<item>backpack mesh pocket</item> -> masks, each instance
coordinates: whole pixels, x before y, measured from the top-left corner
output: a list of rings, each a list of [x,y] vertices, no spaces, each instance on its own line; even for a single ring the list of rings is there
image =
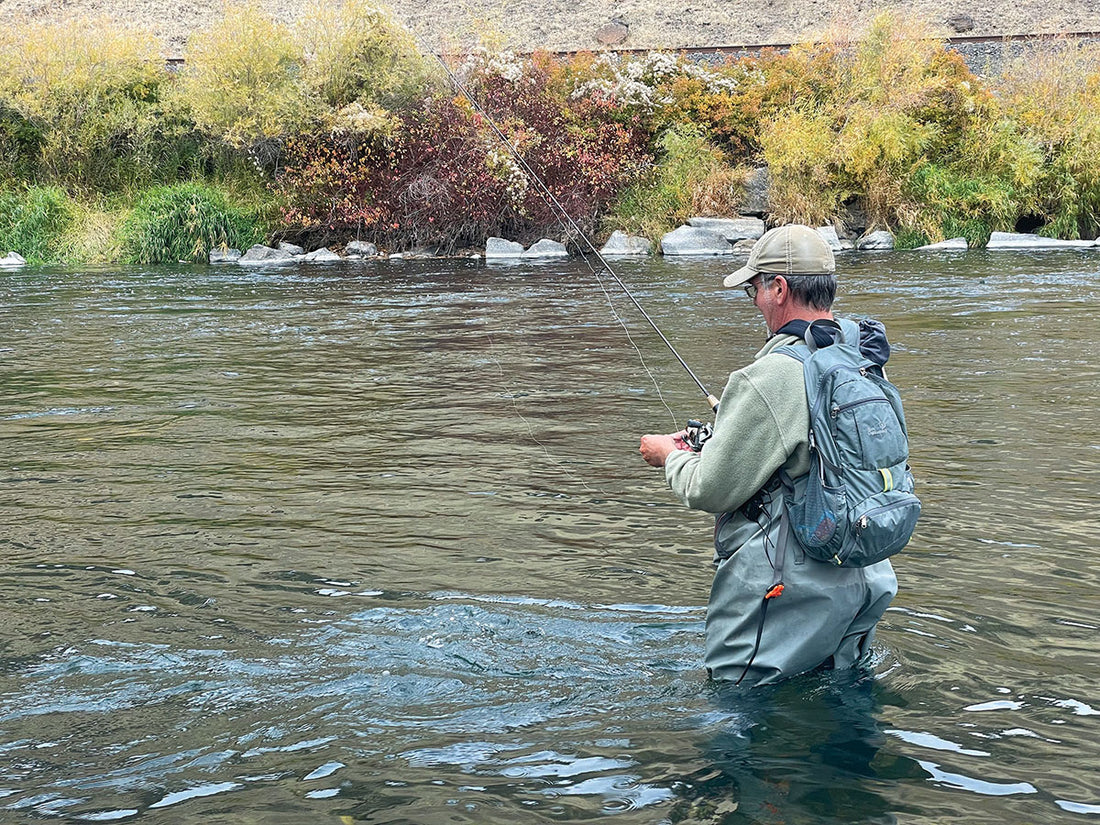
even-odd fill
[[[787,507],[791,528],[797,541],[810,556],[818,560],[832,561],[843,545],[845,540],[847,520],[847,503],[844,488],[831,488],[824,485],[816,474],[811,474],[803,496],[799,499],[791,502]]]

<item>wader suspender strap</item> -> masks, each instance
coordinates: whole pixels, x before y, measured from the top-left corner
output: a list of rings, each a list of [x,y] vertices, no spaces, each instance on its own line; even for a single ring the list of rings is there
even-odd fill
[[[777,556],[773,569],[773,583],[767,590],[763,597],[760,610],[760,617],[757,629],[753,650],[743,672],[735,684],[740,685],[750,669],[759,650],[766,614],[770,601],[780,596],[785,588],[782,579],[782,573],[787,552],[787,546],[789,535],[789,520],[785,506],[780,502],[781,512],[780,527],[776,550]]]

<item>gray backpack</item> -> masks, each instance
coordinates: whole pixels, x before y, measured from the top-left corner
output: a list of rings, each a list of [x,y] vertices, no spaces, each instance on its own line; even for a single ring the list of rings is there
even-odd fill
[[[812,332],[821,322],[808,326],[804,342],[776,350],[802,361],[810,415],[809,445],[811,465],[803,496],[795,498],[793,481],[782,478],[788,493],[785,497],[791,533],[811,558],[846,567],[865,567],[899,552],[909,542],[921,510],[908,464],[909,450],[906,426],[899,391],[885,378],[880,364],[867,358],[860,350],[860,328],[855,321],[841,320],[831,345],[818,346]]]

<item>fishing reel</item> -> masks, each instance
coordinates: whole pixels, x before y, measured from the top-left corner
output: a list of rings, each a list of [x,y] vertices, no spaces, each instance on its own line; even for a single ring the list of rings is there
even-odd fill
[[[702,449],[705,443],[713,434],[713,429],[711,424],[692,419],[690,419],[685,427],[683,439],[691,451],[698,452]]]

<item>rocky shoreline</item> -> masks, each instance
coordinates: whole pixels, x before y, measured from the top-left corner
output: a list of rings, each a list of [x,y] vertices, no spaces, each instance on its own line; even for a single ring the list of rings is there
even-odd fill
[[[520,243],[491,236],[483,250],[469,250],[457,255],[440,255],[433,249],[425,248],[386,254],[371,243],[350,240],[339,252],[326,247],[307,252],[303,247],[284,242],[275,247],[256,245],[245,251],[224,247],[211,250],[208,260],[212,265],[233,264],[247,267],[276,266],[292,264],[324,264],[373,259],[382,260],[409,260],[433,258],[469,258],[490,261],[514,261],[533,262],[558,260],[573,256],[565,244],[544,238],[526,248]],[[747,255],[766,228],[760,219],[697,217],[663,236],[657,255],[679,258]],[[1040,251],[1100,249],[1100,240],[1060,240],[1029,233],[993,232],[987,245],[979,248],[989,251],[1035,252]],[[823,226],[816,229],[835,252],[894,250],[894,234],[881,229],[856,239],[840,237],[833,226]],[[646,257],[654,254],[653,244],[648,239],[616,231],[598,251],[603,258]],[[926,252],[967,252],[970,248],[966,238],[960,237],[918,247],[909,251]],[[27,261],[14,250],[0,259],[0,269],[11,270],[26,267]]]

